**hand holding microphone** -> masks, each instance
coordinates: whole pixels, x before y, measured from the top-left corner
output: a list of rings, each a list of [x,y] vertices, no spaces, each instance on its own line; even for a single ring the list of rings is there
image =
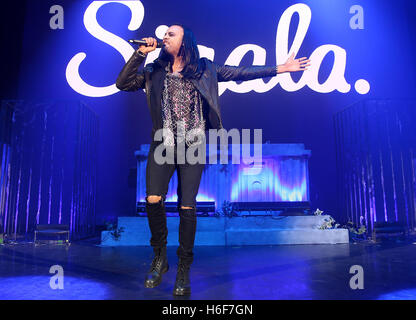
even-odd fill
[[[140,45],[138,51],[145,55],[150,52],[154,51],[157,47],[161,47],[163,45],[162,43],[158,43],[156,39],[152,37],[147,37],[149,38],[142,38],[142,40],[129,40],[129,42],[138,44]]]

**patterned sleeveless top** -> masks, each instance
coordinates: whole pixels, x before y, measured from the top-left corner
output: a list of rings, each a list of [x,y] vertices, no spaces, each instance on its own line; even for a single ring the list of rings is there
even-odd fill
[[[174,73],[170,72],[170,61],[166,68],[167,73],[164,82],[164,86],[162,96],[162,113],[164,134],[164,144],[167,146],[173,146],[178,142],[182,142],[185,137],[185,145],[189,147],[200,144],[204,138],[200,135],[205,135],[205,121],[203,115],[203,107],[202,98],[199,92],[190,80],[186,79],[179,73]]]

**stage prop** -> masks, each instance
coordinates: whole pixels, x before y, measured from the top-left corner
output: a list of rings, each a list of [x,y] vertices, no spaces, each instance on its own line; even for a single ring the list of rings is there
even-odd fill
[[[215,211],[223,213],[224,200],[234,207],[236,217],[214,216],[212,210],[209,217],[198,215],[196,245],[258,245],[293,244],[348,243],[348,231],[344,229],[320,230],[319,228],[329,216],[304,215],[310,210],[309,199],[308,162],[311,152],[305,149],[303,144],[262,144],[262,170],[255,172],[253,165],[231,164],[231,146],[229,150],[229,164],[223,164],[216,164],[207,164],[203,174],[197,199],[197,209],[215,203]],[[109,230],[102,232],[102,246],[135,245],[149,245],[150,233],[144,208],[145,190],[145,172],[149,145],[143,145],[136,153],[137,161],[137,206],[140,217],[119,217],[117,226],[123,230],[119,238],[114,238]],[[178,245],[178,234],[179,218],[174,213],[177,206],[176,199],[177,176],[175,172],[172,178],[167,195],[168,207],[168,245]],[[297,210],[298,216],[289,216],[288,212],[293,209]],[[209,156],[207,147],[207,160]]]
[[[72,239],[94,234],[95,225],[96,173],[98,130],[98,118],[84,103],[76,101],[1,101],[1,132],[0,223],[1,231],[7,234],[10,239],[21,235],[31,240],[37,225],[68,225]]]
[[[197,204],[198,215],[204,215],[208,216],[210,212],[215,212],[215,202],[213,201],[208,201],[204,202],[199,201]],[[178,211],[177,202],[165,202],[165,210],[167,214],[167,216],[178,216]],[[146,216],[146,207],[145,202],[140,202],[138,203],[137,204],[137,213],[141,216]]]
[[[239,216],[244,216],[261,215],[262,213],[272,215],[277,213],[279,216],[296,215],[300,215],[311,214],[310,205],[309,201],[282,201],[280,202],[232,202],[231,204],[234,211],[238,213]]]
[[[51,224],[48,224],[44,225],[36,225],[36,228],[34,234],[34,244],[37,245],[41,239],[42,237],[39,236],[44,236],[50,238],[51,236],[56,238],[58,239],[62,235],[66,236],[65,242],[68,246],[70,244],[69,239],[70,236],[69,225],[58,224],[56,225]],[[63,242],[63,240],[60,240],[61,241]]]
[[[231,202],[227,205],[233,209],[230,209],[240,216],[269,215],[278,214],[279,216],[286,215],[302,215],[311,213],[309,202],[286,201],[284,202]],[[208,216],[216,211],[215,205],[215,201],[197,201],[197,215]],[[168,216],[178,216],[177,202],[165,202],[165,209]],[[146,208],[145,202],[137,202],[137,213],[141,216],[146,216]]]
[[[232,164],[232,150],[230,144],[228,150],[228,164],[220,164],[220,152],[216,150],[217,156],[217,164],[209,164],[209,150],[207,146],[207,164],[202,176],[197,201],[215,201],[216,209],[220,210],[224,201],[231,202],[289,202],[298,201],[309,202],[309,191],[308,162],[311,152],[305,149],[303,144],[262,144],[262,163],[261,170],[252,164],[247,165],[240,159],[240,164]],[[147,157],[150,145],[145,144],[135,153],[137,160],[137,203],[145,203],[145,180]],[[166,201],[176,201],[177,176],[175,172],[170,182]]]
[[[392,222],[398,229],[414,230],[415,226],[416,204],[416,174],[415,169],[416,147],[416,100],[382,100],[363,100],[351,106],[334,116],[336,135],[337,167],[338,177],[339,211],[345,219],[352,221],[356,224],[365,223],[370,235],[374,234],[375,228],[383,229],[383,222],[387,229]]]

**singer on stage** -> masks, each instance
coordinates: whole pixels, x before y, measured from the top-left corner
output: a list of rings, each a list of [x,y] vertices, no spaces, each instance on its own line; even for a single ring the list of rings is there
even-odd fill
[[[146,166],[146,209],[151,235],[150,243],[154,252],[154,257],[145,280],[145,288],[153,288],[161,284],[162,276],[169,268],[166,254],[167,236],[168,232],[164,202],[165,202],[169,182],[176,169],[178,176],[178,208],[180,220],[179,229],[178,265],[173,295],[189,295],[191,291],[189,273],[194,255],[193,251],[196,228],[196,198],[205,164],[175,163],[158,164],[155,160],[155,149],[161,142],[170,147],[180,142],[178,136],[178,123],[183,124],[184,132],[205,132],[209,129],[221,129],[222,125],[218,96],[218,81],[229,81],[248,80],[274,76],[278,73],[306,70],[309,61],[306,57],[295,59],[293,53],[284,64],[276,66],[250,66],[250,67],[219,65],[205,58],[200,58],[196,40],[191,30],[183,25],[172,25],[163,37],[163,46],[157,59],[138,71],[147,54],[157,48],[156,38],[143,38],[147,44],[139,47],[122,69],[116,81],[117,88],[124,91],[134,91],[145,89],[148,105],[153,123],[151,144]],[[154,137],[159,128],[174,134],[162,141]],[[185,148],[191,147],[196,141],[185,140]]]

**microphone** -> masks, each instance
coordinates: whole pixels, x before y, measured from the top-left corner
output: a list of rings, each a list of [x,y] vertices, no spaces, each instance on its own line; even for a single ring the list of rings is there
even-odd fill
[[[128,42],[135,44],[141,45],[148,46],[146,41],[144,40],[139,40],[131,39],[133,40],[128,40]],[[157,41],[157,46],[155,47],[159,48],[162,48],[163,46],[163,42]]]

